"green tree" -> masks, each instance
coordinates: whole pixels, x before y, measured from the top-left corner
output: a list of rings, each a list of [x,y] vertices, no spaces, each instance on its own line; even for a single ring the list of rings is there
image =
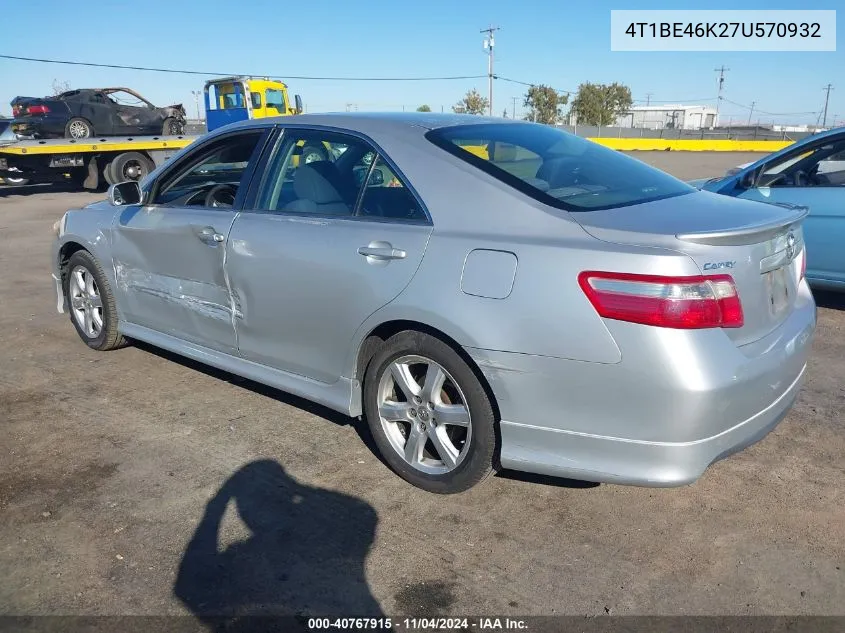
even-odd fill
[[[562,116],[562,108],[568,101],[568,95],[561,94],[551,87],[544,85],[535,85],[530,87],[524,98],[524,106],[528,108],[525,119],[534,122],[548,124],[550,125],[559,122]]]
[[[597,126],[608,126],[613,124],[620,115],[629,110],[632,104],[631,90],[626,86],[615,82],[608,85],[587,83],[581,84],[577,95],[573,101],[572,108],[577,117],[578,123]]]
[[[484,114],[487,110],[489,106],[489,102],[487,98],[482,97],[478,91],[474,88],[468,91],[462,99],[462,100],[452,107],[454,113],[464,113],[477,115]]]
[[[431,112],[431,109],[429,105],[425,104],[423,104],[416,109],[417,112]]]

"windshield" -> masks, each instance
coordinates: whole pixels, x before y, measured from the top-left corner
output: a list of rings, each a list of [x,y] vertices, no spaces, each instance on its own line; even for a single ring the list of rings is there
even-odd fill
[[[586,211],[622,207],[694,192],[695,188],[640,161],[550,126],[526,123],[494,123],[456,126],[432,130],[425,135],[432,142],[460,158],[524,193],[547,204],[570,211]]]
[[[284,98],[280,90],[272,89],[265,90],[267,106],[275,108],[279,110],[284,110],[285,108]]]

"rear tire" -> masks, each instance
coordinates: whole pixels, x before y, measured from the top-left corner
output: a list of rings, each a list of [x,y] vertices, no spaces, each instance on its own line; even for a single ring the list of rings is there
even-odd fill
[[[127,181],[140,181],[150,173],[154,168],[154,164],[144,155],[138,152],[127,152],[118,155],[112,160],[104,171],[107,182],[109,177],[113,181],[109,184],[116,184]]]
[[[403,331],[387,340],[368,365],[364,380],[364,411],[374,439],[384,459],[399,476],[419,488],[439,494],[452,494],[464,491],[483,481],[493,470],[496,444],[494,411],[486,392],[473,370],[452,347],[435,337],[416,331]]]
[[[105,274],[99,263],[88,251],[79,250],[70,257],[63,283],[71,320],[80,338],[92,349],[103,351],[113,350],[126,345],[126,340],[118,331],[118,319],[115,299]]]
[[[65,138],[80,139],[91,138],[94,134],[94,130],[92,124],[84,118],[74,117],[69,120],[65,128]]]

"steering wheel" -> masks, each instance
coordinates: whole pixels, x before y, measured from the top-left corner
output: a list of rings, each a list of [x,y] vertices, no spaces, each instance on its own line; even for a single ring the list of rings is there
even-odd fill
[[[219,184],[212,187],[205,196],[204,202],[204,206],[215,208],[231,208],[234,203],[237,191],[237,186],[230,184]]]

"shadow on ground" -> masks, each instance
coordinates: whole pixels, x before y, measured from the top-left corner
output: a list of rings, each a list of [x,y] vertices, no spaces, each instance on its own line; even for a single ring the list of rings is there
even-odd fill
[[[818,307],[841,310],[845,310],[845,292],[837,292],[818,290],[814,290],[813,293],[814,298]]]
[[[391,468],[383,458],[374,440],[366,421],[350,417],[305,399],[271,387],[204,364],[140,341],[133,341],[132,344],[139,349],[229,383],[298,408],[306,412],[341,426],[351,425],[355,430],[364,444],[386,467]],[[501,470],[496,474],[498,478],[547,486],[577,489],[585,489],[600,486],[597,483],[509,470]]]
[[[364,501],[344,494],[301,484],[288,475],[280,464],[269,459],[250,462],[231,476],[209,503],[183,556],[174,587],[174,595],[212,631],[236,632],[297,629],[303,627],[309,616],[382,617],[380,606],[370,592],[365,576],[365,559],[373,542],[378,519],[375,510]],[[221,523],[230,501],[252,535],[223,549],[217,547]],[[276,620],[269,616],[293,616],[297,622]]]

